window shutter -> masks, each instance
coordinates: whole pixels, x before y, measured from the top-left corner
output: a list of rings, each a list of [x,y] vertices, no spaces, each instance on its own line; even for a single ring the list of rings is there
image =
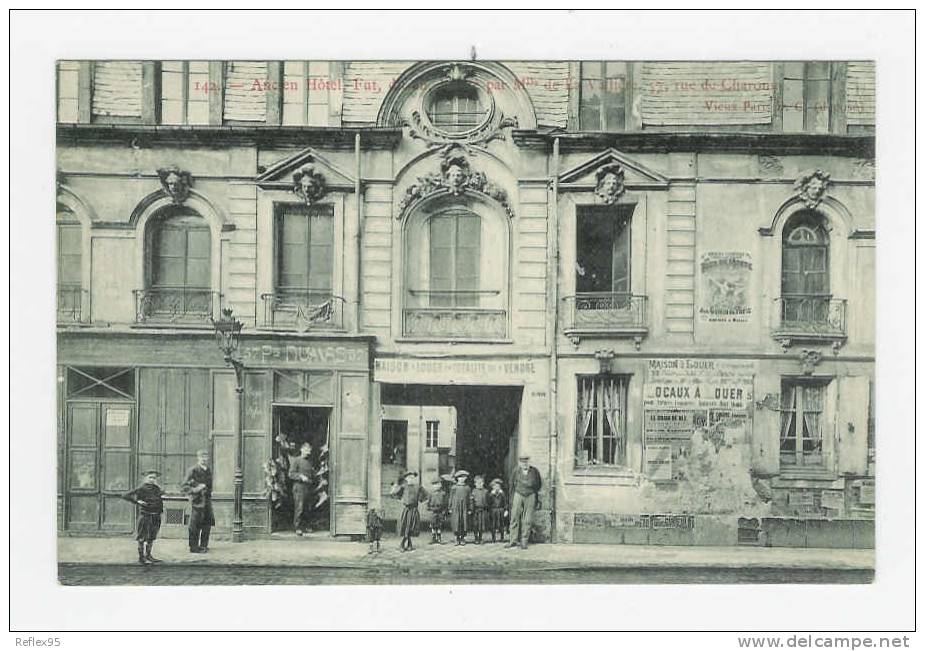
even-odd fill
[[[224,120],[229,121],[256,122],[266,122],[267,112],[266,90],[262,86],[268,79],[268,64],[264,61],[228,61],[225,69],[224,108]]]
[[[869,379],[865,376],[847,376],[839,379],[839,401],[836,425],[836,435],[838,448],[839,472],[846,474],[867,475],[869,387]]]
[[[104,118],[108,117],[141,118],[142,114],[142,63],[138,61],[101,61],[94,64],[92,107],[93,116]]]
[[[840,414],[841,406],[839,399],[839,383],[833,380],[825,386],[823,413],[823,466],[832,471],[836,471],[836,453],[839,423],[844,414]]]
[[[781,425],[780,418],[780,413],[777,409],[755,407],[754,412],[752,442],[752,467],[755,472],[761,475],[769,475],[778,474],[780,467],[780,457],[779,442]],[[758,374],[755,378],[755,400],[762,400],[768,395],[777,396],[780,401],[781,387],[779,378]]]

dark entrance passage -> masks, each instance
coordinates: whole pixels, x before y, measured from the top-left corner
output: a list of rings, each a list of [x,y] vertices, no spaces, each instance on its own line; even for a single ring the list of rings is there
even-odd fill
[[[381,401],[383,405],[420,406],[455,406],[457,418],[454,455],[449,457],[448,462],[451,470],[463,468],[471,473],[484,475],[487,483],[496,477],[501,478],[506,484],[510,469],[516,462],[516,444],[522,387],[494,386],[403,385],[382,384]]]
[[[328,453],[330,408],[316,407],[285,406],[276,405],[273,409],[273,457],[277,465],[278,484],[285,487],[273,507],[272,528],[273,532],[294,531],[293,518],[292,483],[288,478],[290,460],[299,455],[301,446],[305,441],[312,445],[311,461],[316,475],[313,479],[311,499],[304,517],[311,530],[330,530],[330,497],[331,492]]]

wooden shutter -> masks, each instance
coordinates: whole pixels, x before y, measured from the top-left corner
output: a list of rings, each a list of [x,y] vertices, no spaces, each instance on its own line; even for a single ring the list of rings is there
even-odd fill
[[[456,216],[455,286],[457,290],[479,290],[480,262],[480,219],[477,215],[470,213],[461,213]],[[478,294],[459,295],[456,304],[470,306],[478,304]]]
[[[315,212],[309,216],[309,252],[308,269],[309,287],[313,290],[331,290],[333,273],[333,220],[332,207],[328,206],[332,210],[327,210],[322,213]]]
[[[836,426],[836,437],[839,472],[844,474],[867,475],[869,404],[869,379],[865,376],[847,376],[839,379],[839,399]]]
[[[267,106],[266,91],[262,86],[268,79],[268,67],[267,62],[256,61],[252,62],[232,61],[226,63],[225,74],[224,105],[223,117],[227,121],[258,122],[266,122],[267,116]]]
[[[333,517],[333,534],[340,535],[365,533],[365,517],[367,502],[367,461],[368,439],[369,381],[366,375],[342,375],[340,379],[340,389],[338,405],[339,417],[335,420],[338,424],[333,448],[334,490]]]
[[[453,290],[454,221],[450,215],[439,215],[432,218],[430,222],[429,291],[433,292],[448,291]],[[431,293],[430,298],[430,306],[444,306],[452,304],[451,294],[437,294]]]
[[[779,405],[773,403],[780,400],[781,390],[780,378],[773,376],[758,374],[755,378],[755,400],[762,401],[767,396],[771,397],[770,402],[774,408],[767,407],[755,408],[754,412],[752,442],[752,469],[760,475],[773,475],[778,473],[780,469],[780,456],[779,443],[781,423],[780,418]]]
[[[94,64],[92,111],[94,117],[141,118],[143,97],[142,86],[142,63],[138,61],[101,61]]]

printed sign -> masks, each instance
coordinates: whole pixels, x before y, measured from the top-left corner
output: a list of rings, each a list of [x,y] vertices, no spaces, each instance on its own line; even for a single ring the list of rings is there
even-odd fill
[[[129,426],[130,416],[130,410],[122,409],[106,409],[106,427],[125,427]]]
[[[859,504],[866,505],[875,505],[875,485],[873,480],[864,480],[860,482],[859,489]]]
[[[424,381],[487,384],[509,381],[526,381],[534,378],[540,368],[534,359],[513,359],[509,361],[434,359],[401,359],[381,358],[374,361],[374,379],[378,382],[396,382],[405,383],[417,381]]]
[[[654,481],[669,481],[673,479],[672,468],[672,445],[668,444],[648,444],[645,449],[646,461],[646,472],[650,479]]]
[[[711,323],[746,323],[751,319],[752,309],[749,298],[749,290],[752,268],[752,260],[749,252],[706,252],[701,257],[701,305],[698,311],[701,321]]]
[[[841,491],[831,490],[823,490],[821,497],[821,506],[826,509],[841,510],[844,506],[844,499]]]

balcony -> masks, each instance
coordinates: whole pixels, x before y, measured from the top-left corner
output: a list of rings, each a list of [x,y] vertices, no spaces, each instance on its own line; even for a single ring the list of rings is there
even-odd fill
[[[814,296],[792,295],[775,299],[774,312],[775,322],[772,328],[772,335],[782,346],[785,350],[794,342],[825,343],[831,344],[836,351],[847,339],[846,322],[847,301],[826,296]]]
[[[210,326],[210,320],[214,313],[214,307],[221,294],[206,288],[178,287],[158,287],[134,291],[136,324]]]
[[[57,307],[56,320],[58,324],[79,324],[84,322],[83,316],[86,297],[88,293],[80,285],[68,284],[59,284],[57,290]]]
[[[470,341],[503,340],[507,338],[507,310],[502,308],[501,292],[496,290],[416,290],[409,290],[406,305],[402,313],[402,334],[405,338],[420,340],[453,340]],[[486,307],[481,303],[494,304]]]
[[[343,331],[345,299],[324,290],[278,289],[276,293],[261,294],[264,305],[264,326],[271,329],[292,330],[303,332],[315,330]]]
[[[585,292],[563,298],[563,332],[576,346],[582,338],[632,338],[638,350],[648,330],[647,307],[647,296],[619,292]]]

